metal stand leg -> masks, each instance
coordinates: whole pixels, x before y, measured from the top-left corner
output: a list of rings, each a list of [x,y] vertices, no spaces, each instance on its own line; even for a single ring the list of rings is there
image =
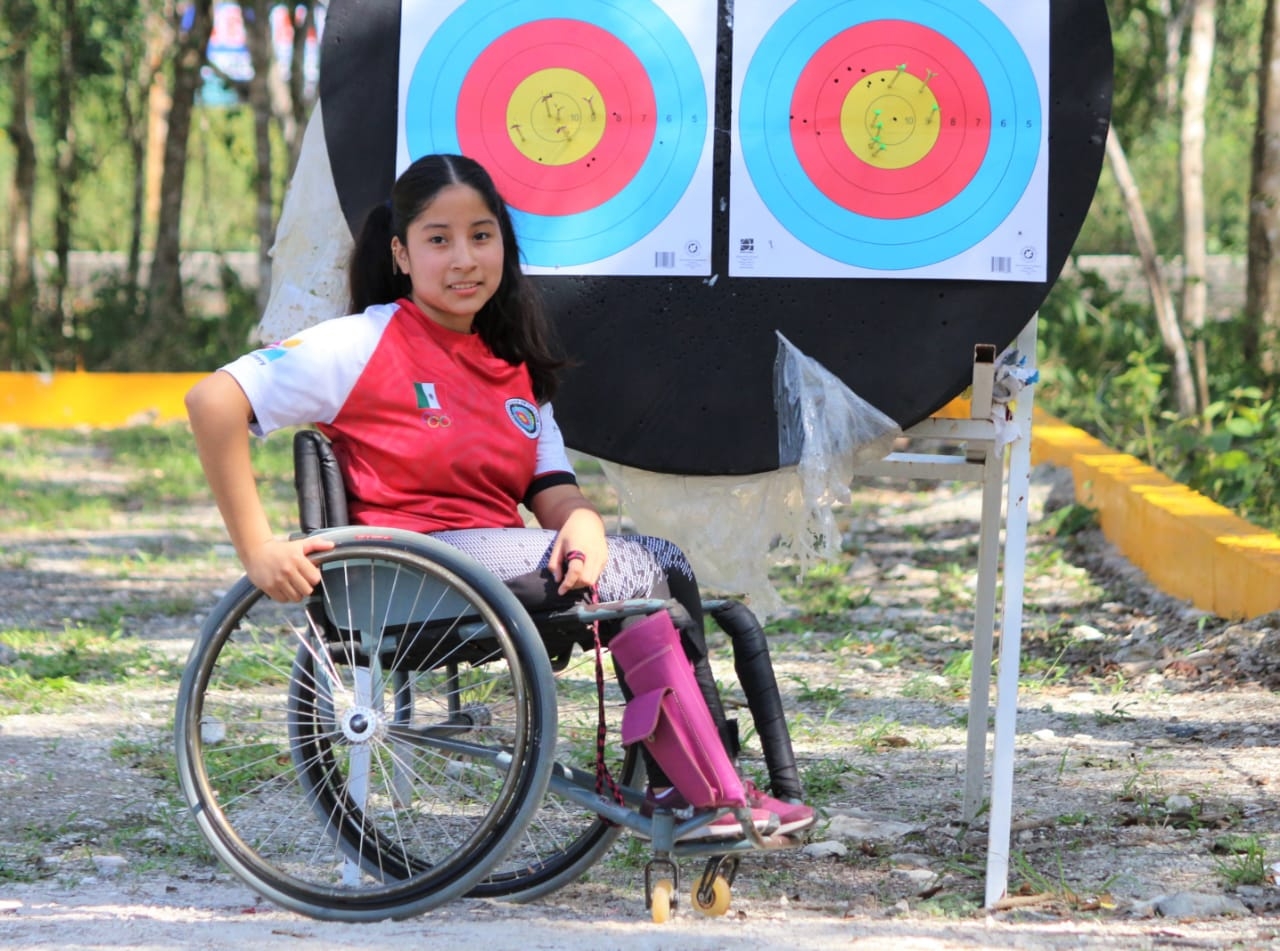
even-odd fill
[[[1003,452],[992,448],[987,453],[984,461],[982,505],[972,659],[965,782],[962,816],[967,823],[976,817],[983,803],[990,700],[991,665],[993,656],[996,593],[999,568],[999,536],[1003,489]]]
[[[1025,574],[1025,559],[1030,478],[1030,451],[1034,388],[1027,388],[1018,400],[1014,418],[1022,437],[1012,443],[1010,454],[1004,568],[1003,617],[997,683],[997,700],[992,772],[991,811],[988,838],[988,853],[985,906],[990,908],[1007,893],[1011,827],[1013,768]],[[1035,355],[1037,319],[1033,318],[1018,339],[1019,351]]]
[[[928,418],[904,433],[912,441],[960,444],[965,454],[901,451],[859,467],[860,474],[912,479],[981,481],[982,500],[963,814],[966,822],[976,817],[983,804],[997,588],[1001,571],[999,538],[1002,519],[1005,526],[1002,629],[997,681],[987,879],[987,905],[999,900],[1007,889],[1014,738],[1023,602],[1033,388],[1024,389],[1017,398],[1015,420],[1020,435],[1011,445],[1006,506],[1002,437],[991,417],[994,366],[993,347],[980,345],[975,352],[971,419]],[[1018,352],[1033,360],[1036,348],[1036,318],[1018,336]]]

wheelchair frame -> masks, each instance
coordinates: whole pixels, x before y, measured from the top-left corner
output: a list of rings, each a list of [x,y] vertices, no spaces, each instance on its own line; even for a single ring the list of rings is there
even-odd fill
[[[680,820],[667,810],[643,817],[644,771],[636,746],[614,760],[620,802],[605,793],[598,771],[571,765],[570,738],[593,734],[597,723],[562,724],[558,703],[569,692],[575,646],[589,644],[591,624],[661,611],[665,602],[650,599],[581,606],[533,617],[495,576],[461,552],[423,534],[346,525],[346,500],[337,463],[321,433],[305,429],[295,435],[295,477],[303,533],[323,532],[336,546],[313,557],[325,579],[302,605],[279,605],[242,577],[212,610],[193,646],[178,695],[175,736],[180,783],[202,833],[222,860],[254,890],[286,908],[318,918],[354,921],[410,917],[462,896],[533,900],[577,879],[607,851],[624,829],[650,839],[653,854],[645,869],[646,906],[656,921],[666,920],[677,900],[680,857],[707,859],[691,894],[695,909],[723,915],[741,853],[797,846],[793,837],[761,835],[746,809],[737,810],[744,837],[733,841],[689,839],[716,814]],[[801,798],[780,702],[763,712],[752,703],[775,795]],[[762,635],[750,650],[755,677],[772,674]],[[706,604],[725,630],[719,601]]]

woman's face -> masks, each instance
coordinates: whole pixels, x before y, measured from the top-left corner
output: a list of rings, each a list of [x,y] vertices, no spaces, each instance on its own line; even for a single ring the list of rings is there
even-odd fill
[[[407,227],[405,244],[393,236],[392,251],[396,265],[411,278],[413,300],[426,315],[448,329],[470,334],[474,317],[497,290],[503,274],[504,248],[497,218],[480,193],[468,185],[454,184],[444,187]]]

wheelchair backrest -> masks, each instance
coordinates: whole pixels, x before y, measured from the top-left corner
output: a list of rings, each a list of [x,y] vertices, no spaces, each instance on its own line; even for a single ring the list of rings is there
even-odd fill
[[[305,429],[295,433],[293,445],[295,487],[298,499],[300,528],[305,534],[327,527],[335,527],[349,524],[347,500],[340,467],[327,438],[317,430]]]

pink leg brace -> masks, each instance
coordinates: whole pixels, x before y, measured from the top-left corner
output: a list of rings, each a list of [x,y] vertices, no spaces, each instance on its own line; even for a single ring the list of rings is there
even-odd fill
[[[618,633],[608,645],[634,696],[623,713],[622,736],[624,745],[642,742],[682,796],[694,807],[744,807],[745,790],[725,748],[680,642],[679,634],[666,611],[660,611]]]

